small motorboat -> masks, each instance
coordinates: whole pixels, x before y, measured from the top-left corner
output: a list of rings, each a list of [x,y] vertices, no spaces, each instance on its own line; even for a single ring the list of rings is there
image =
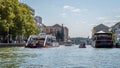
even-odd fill
[[[72,46],[73,45],[71,40],[68,40],[64,42],[64,45],[67,46]]]
[[[86,48],[85,43],[81,43],[79,46],[79,48]]]

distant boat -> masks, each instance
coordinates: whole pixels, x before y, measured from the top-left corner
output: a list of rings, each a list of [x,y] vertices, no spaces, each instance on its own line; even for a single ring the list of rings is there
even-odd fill
[[[79,46],[79,48],[86,48],[86,47],[85,43],[81,43]]]
[[[72,46],[73,45],[71,40],[68,40],[64,42],[64,45],[67,46]]]
[[[25,48],[44,48],[57,47],[59,46],[59,44],[56,40],[56,37],[51,35],[41,34],[43,35],[39,34],[41,35],[30,35],[30,37],[29,37],[26,45]]]

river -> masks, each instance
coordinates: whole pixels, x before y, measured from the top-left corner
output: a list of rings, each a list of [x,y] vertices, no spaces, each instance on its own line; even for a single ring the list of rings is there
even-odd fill
[[[52,48],[32,48],[16,47],[4,48],[0,48],[0,68],[120,68],[120,49],[118,48],[94,48],[89,45],[88,44],[87,48],[78,48],[78,45],[70,46],[65,46],[61,45],[63,46]]]

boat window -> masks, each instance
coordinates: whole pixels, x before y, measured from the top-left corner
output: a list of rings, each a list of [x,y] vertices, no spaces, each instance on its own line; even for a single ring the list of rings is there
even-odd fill
[[[47,41],[51,41],[50,37],[49,39],[48,37]]]
[[[98,40],[111,40],[113,38],[111,36],[107,35],[99,35],[95,38]]]
[[[37,39],[36,41],[36,45],[43,45],[45,40],[43,39]]]

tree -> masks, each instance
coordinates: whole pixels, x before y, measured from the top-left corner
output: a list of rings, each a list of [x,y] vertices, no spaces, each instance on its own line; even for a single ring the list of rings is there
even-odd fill
[[[14,23],[13,20],[15,17],[15,15],[13,11],[15,11],[11,8],[13,8],[12,4],[13,4],[11,1],[7,0],[0,0],[0,25],[1,29],[0,30],[7,31],[8,33],[9,29],[9,28],[14,27]]]
[[[26,5],[22,3],[21,3],[17,0],[0,0],[0,28],[1,26],[0,33],[1,31],[4,36],[4,33],[9,33],[14,36],[20,35],[29,36],[29,35],[38,33],[38,27],[37,29],[35,22],[34,24],[34,20],[31,14],[31,12],[30,8]]]

